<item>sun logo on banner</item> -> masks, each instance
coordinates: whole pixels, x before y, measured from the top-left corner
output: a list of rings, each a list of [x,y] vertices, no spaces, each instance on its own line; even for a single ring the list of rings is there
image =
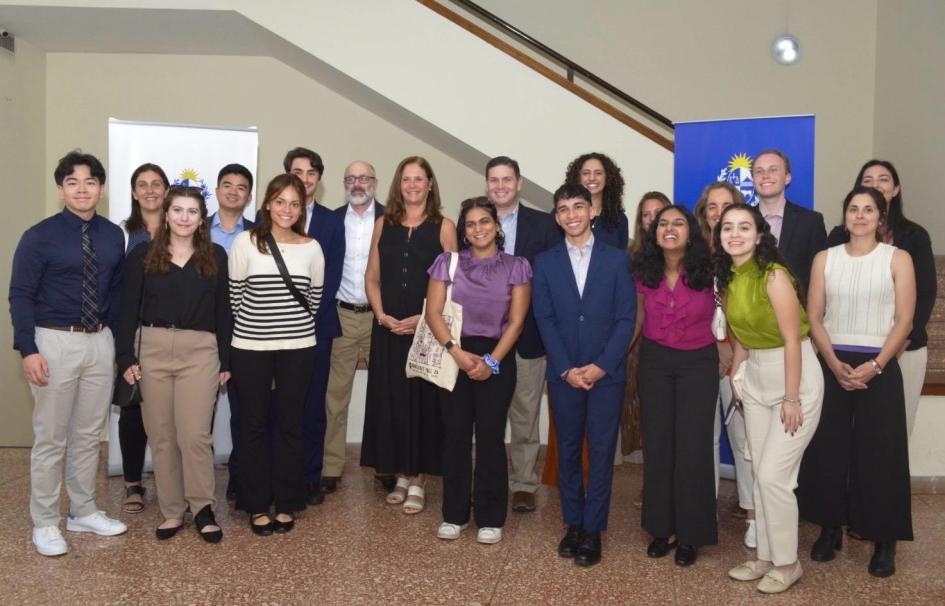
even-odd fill
[[[752,167],[752,158],[745,153],[739,153],[731,157],[726,167],[722,168],[717,178],[717,181],[725,181],[730,183],[740,190],[747,204],[754,206],[758,204],[758,200],[754,190],[751,171]]]
[[[188,187],[196,187],[200,189],[202,195],[205,200],[209,199],[211,192],[205,181],[201,178],[196,170],[191,168],[185,168],[180,173],[178,178],[174,180],[173,185],[176,185]]]

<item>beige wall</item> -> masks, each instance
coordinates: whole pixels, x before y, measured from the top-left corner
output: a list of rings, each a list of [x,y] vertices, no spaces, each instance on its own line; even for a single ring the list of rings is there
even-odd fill
[[[282,158],[287,150],[299,144],[317,150],[324,159],[326,170],[318,199],[333,209],[343,202],[342,176],[345,165],[356,158],[371,161],[377,169],[381,202],[385,198],[395,166],[405,155],[423,155],[430,161],[438,177],[447,215],[455,219],[461,199],[483,192],[484,178],[413,136],[356,105],[327,88],[274,59],[263,57],[49,53],[47,57],[47,94],[50,101],[47,112],[46,169],[50,173],[64,151],[78,146],[107,159],[107,118],[259,128],[259,190],[264,192],[265,182],[282,171]],[[55,189],[51,184],[46,192],[53,197]]]
[[[816,149],[815,204],[830,224],[861,163],[871,155],[873,143],[873,107],[876,12],[876,0],[833,0],[829,2],[778,0],[731,0],[667,2],[648,0],[587,0],[578,4],[568,0],[479,0],[484,7],[676,121],[780,115],[816,114]],[[792,67],[779,66],[770,56],[770,46],[776,36],[785,32],[789,21],[791,33],[801,40],[802,59]],[[645,178],[627,167],[622,167],[631,181]]]
[[[908,216],[926,227],[931,235],[934,251],[945,255],[945,215],[942,211],[942,162],[945,158],[945,112],[942,108],[945,94],[945,3],[940,0],[910,0],[906,3],[884,0],[879,5],[877,36],[876,83],[876,101],[874,155],[895,163],[903,185],[903,201]]]
[[[45,85],[45,52],[24,41],[17,40],[15,57],[0,51],[0,182],[3,188],[4,219],[0,223],[0,286],[7,295],[13,254],[22,232],[45,216],[44,183],[52,180],[44,165],[45,113],[46,96]],[[13,333],[8,312],[8,306],[4,305],[5,319],[0,320],[0,378],[3,421],[0,425],[0,446],[29,446],[32,442],[31,422],[32,402],[27,384],[21,373],[20,355],[12,349]]]

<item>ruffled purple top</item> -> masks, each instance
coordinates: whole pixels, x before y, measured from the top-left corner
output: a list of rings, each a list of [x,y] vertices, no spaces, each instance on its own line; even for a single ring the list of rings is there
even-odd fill
[[[637,292],[645,296],[644,309],[645,315],[642,330],[643,336],[664,346],[681,350],[693,350],[705,347],[716,341],[710,328],[714,312],[714,299],[711,287],[698,292],[686,286],[683,279],[685,274],[681,274],[673,289],[669,289],[665,276],[656,289],[649,288],[641,282],[636,283]]]
[[[495,255],[485,258],[476,258],[469,249],[460,252],[452,292],[453,301],[463,306],[463,320],[461,336],[473,336],[484,337],[499,340],[508,323],[512,287],[531,282],[532,271],[528,261],[523,257],[512,256],[500,251]],[[444,252],[438,256],[427,272],[432,279],[449,283],[450,252]]]

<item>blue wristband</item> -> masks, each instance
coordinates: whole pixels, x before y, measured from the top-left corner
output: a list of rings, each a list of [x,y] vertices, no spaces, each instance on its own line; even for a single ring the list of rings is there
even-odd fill
[[[496,360],[492,357],[490,353],[486,353],[483,357],[483,361],[489,366],[494,376],[500,374],[500,362]]]

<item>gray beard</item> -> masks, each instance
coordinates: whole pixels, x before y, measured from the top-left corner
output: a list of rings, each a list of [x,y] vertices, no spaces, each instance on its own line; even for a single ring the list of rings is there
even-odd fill
[[[346,202],[354,206],[362,206],[372,201],[374,197],[374,192],[365,192],[365,194],[358,196],[354,196],[350,194],[346,193]]]

